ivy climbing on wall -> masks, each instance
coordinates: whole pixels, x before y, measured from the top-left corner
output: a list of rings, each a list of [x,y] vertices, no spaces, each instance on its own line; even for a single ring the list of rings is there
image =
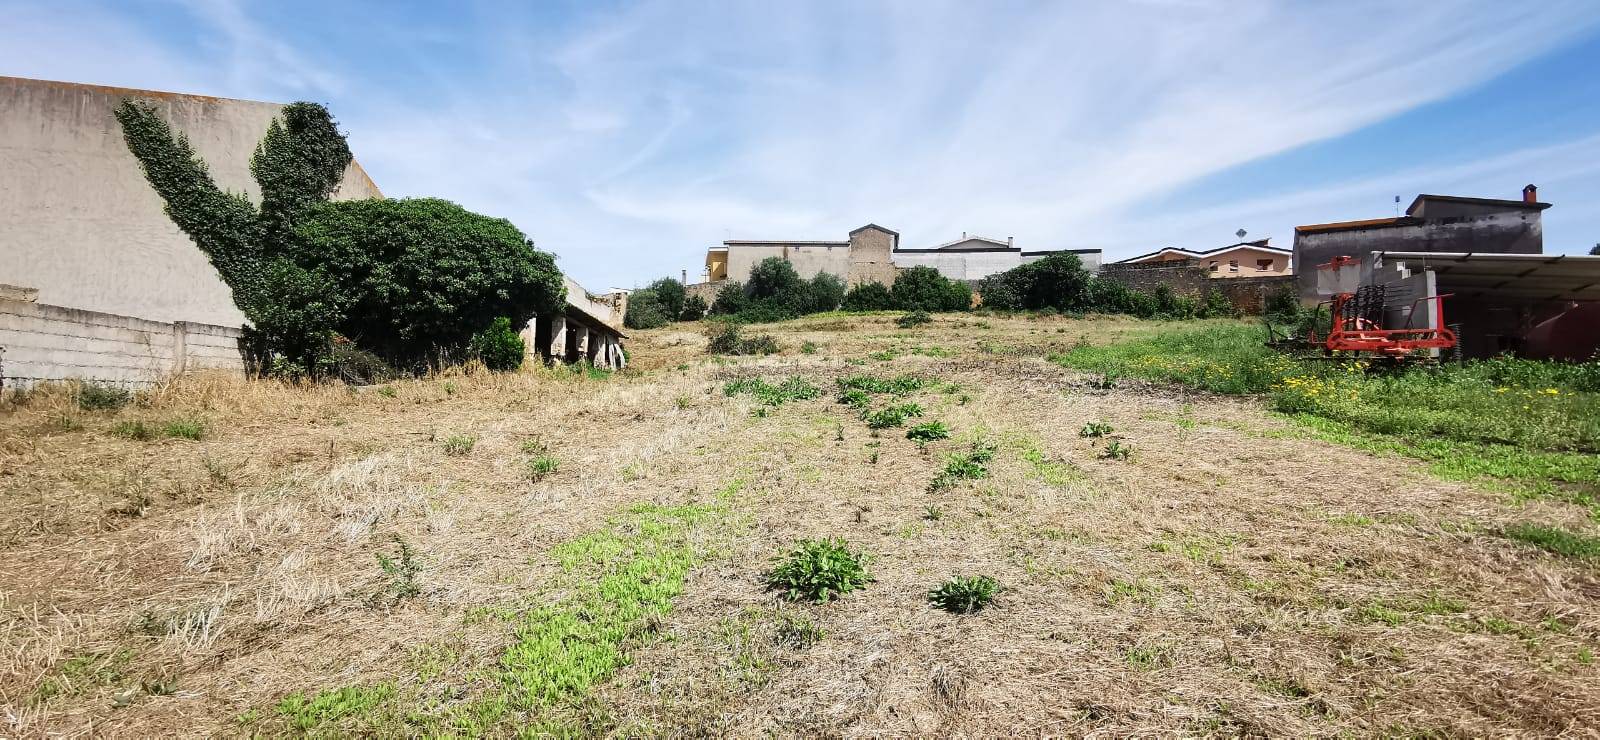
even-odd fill
[[[429,199],[330,201],[352,159],[347,142],[325,107],[310,103],[292,103],[271,123],[251,158],[250,169],[262,192],[259,207],[245,196],[220,190],[184,135],[173,131],[154,106],[126,99],[115,112],[129,149],[141,163],[148,181],[165,202],[166,213],[209,258],[252,326],[251,339],[269,357],[265,368],[292,375],[326,375],[336,349],[351,344],[407,371],[463,359],[472,337],[502,317],[521,327],[535,314],[559,311],[566,294],[552,255],[534,250],[531,242],[510,222],[473,213],[445,200]]]

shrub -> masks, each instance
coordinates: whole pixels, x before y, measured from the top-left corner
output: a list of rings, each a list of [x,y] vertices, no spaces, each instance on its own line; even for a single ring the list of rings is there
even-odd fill
[[[708,307],[706,301],[699,294],[690,295],[684,300],[683,307],[678,317],[679,321],[699,321],[707,315]]]
[[[803,540],[768,573],[766,581],[769,588],[782,591],[789,600],[808,600],[821,604],[862,587],[872,580],[866,568],[868,559],[866,555],[851,551],[842,539],[827,538],[819,540]]]
[[[729,281],[724,283],[718,291],[709,311],[713,315],[735,315],[745,310],[749,306],[750,301],[743,284],[737,281]]]
[[[932,318],[926,311],[920,310],[916,310],[908,313],[896,320],[896,325],[901,328],[910,328],[930,323],[932,322]]]
[[[1199,307],[1197,313],[1202,318],[1235,318],[1240,314],[1220,288],[1212,287],[1206,294],[1204,301]]]
[[[893,308],[894,302],[889,288],[878,282],[873,281],[859,284],[848,291],[843,300],[843,308],[852,311],[863,311],[886,310]]]
[[[673,318],[674,314],[670,314],[655,291],[651,289],[642,289],[633,292],[629,297],[623,323],[627,328],[638,329],[652,329],[666,326]]]
[[[360,348],[345,338],[337,335],[332,338],[327,354],[320,364],[321,370],[310,375],[335,378],[352,385],[370,385],[388,382],[400,377],[401,373],[375,354]],[[279,368],[273,375],[292,378],[306,374]]]
[[[827,273],[819,273],[808,283],[808,304],[802,313],[817,313],[837,310],[843,302],[847,294],[844,282],[834,275]]]
[[[950,435],[949,428],[941,421],[932,421],[914,426],[907,430],[906,438],[920,442],[926,442],[936,440],[947,439]]]
[[[463,456],[470,453],[474,447],[477,440],[475,436],[463,434],[447,436],[443,443],[443,450],[447,456]]]
[[[124,388],[112,385],[93,383],[76,383],[75,388],[75,401],[79,408],[89,411],[110,410],[120,409],[132,400],[132,395],[130,391]]]
[[[686,301],[686,291],[684,285],[678,281],[669,277],[656,280],[647,287],[654,295],[664,314],[671,320],[677,320],[684,312]]]
[[[505,317],[498,317],[484,330],[473,336],[470,343],[471,352],[491,371],[504,372],[513,371],[521,367],[525,356],[526,346],[522,337],[513,327],[509,319]]]
[[[199,440],[205,435],[205,426],[203,422],[197,419],[175,419],[167,422],[163,427],[163,434],[168,437],[192,440]]]
[[[971,302],[971,290],[965,284],[947,279],[935,269],[927,266],[915,266],[900,273],[891,289],[894,308],[910,311],[959,311],[969,309]]]
[[[997,580],[985,575],[968,577],[956,577],[946,581],[939,587],[929,592],[928,599],[935,606],[950,612],[960,614],[972,614],[990,603],[1000,588]]]
[[[759,335],[752,337],[743,336],[739,324],[729,321],[714,321],[707,326],[708,344],[707,351],[711,354],[738,355],[761,355],[772,354],[778,351],[776,340],[770,335]]]
[[[208,256],[253,327],[248,340],[259,350],[285,359],[284,368],[320,373],[334,332],[410,371],[463,353],[471,337],[502,315],[520,327],[536,313],[555,312],[564,300],[564,283],[551,255],[540,252],[508,221],[483,216],[438,199],[377,199],[328,202],[352,156],[327,109],[311,103],[292,103],[272,122],[251,160],[251,170],[262,192],[259,209],[244,197],[220,190],[185,138],[175,135],[154,107],[125,100],[116,112],[125,139],[173,221]],[[278,367],[269,355],[262,367]]]

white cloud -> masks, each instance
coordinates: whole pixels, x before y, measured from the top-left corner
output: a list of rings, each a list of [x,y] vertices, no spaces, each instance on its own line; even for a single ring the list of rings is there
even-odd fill
[[[1347,132],[1461,92],[1592,30],[1600,20],[1588,3],[1348,3],[1192,2],[1101,3],[941,2],[702,3],[656,0],[563,16],[510,4],[441,14],[437,26],[372,11],[370,27],[350,29],[337,56],[310,41],[304,28],[270,27],[231,2],[188,4],[203,36],[227,41],[190,52],[159,47],[105,10],[80,34],[65,33],[78,20],[23,13],[56,25],[59,61],[26,64],[22,73],[139,85],[142,77],[204,85],[203,93],[325,99],[349,131],[356,154],[389,195],[438,195],[517,222],[586,284],[629,284],[699,266],[705,248],[730,237],[838,238],[869,220],[900,230],[907,246],[938,243],[962,231],[1011,236],[1029,247],[1102,247],[1128,253],[1166,242],[1210,247],[1204,235],[1264,224],[1285,242],[1294,223],[1379,215],[1387,195],[1458,186],[1475,195],[1491,180],[1536,178],[1549,157],[1454,172],[1442,165],[1330,184],[1311,171],[1296,194],[1255,196],[1225,209],[1150,211],[1146,204],[1202,177]],[[150,50],[131,68],[95,48],[119,44]],[[0,31],[0,74],[20,64],[11,31]],[[320,26],[317,6],[296,13],[307,26]],[[1365,206],[1377,189],[1378,213]]]

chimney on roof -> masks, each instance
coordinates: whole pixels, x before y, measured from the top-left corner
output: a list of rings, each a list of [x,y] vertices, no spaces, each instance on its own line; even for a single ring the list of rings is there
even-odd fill
[[[1014,246],[1014,237],[1008,236],[1007,243],[1009,248]]]
[[[1528,184],[1522,189],[1523,197],[1523,201],[1526,203],[1533,203],[1537,202],[1537,187],[1533,184]]]

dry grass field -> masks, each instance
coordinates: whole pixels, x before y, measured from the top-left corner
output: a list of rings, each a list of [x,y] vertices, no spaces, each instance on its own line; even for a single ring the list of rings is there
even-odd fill
[[[438,377],[358,390],[190,377],[111,411],[82,411],[60,390],[0,405],[0,736],[529,734],[830,735],[911,734],[1589,735],[1600,725],[1600,575],[1592,561],[1565,558],[1493,534],[1516,521],[1588,526],[1584,507],[1432,478],[1422,463],[1332,445],[1246,401],[1123,380],[1112,387],[1043,359],[1070,347],[1144,336],[1159,322],[938,316],[931,325],[901,330],[891,315],[823,316],[766,327],[784,351],[762,358],[712,358],[694,326],[638,333],[631,341],[632,368],[610,376],[554,370]],[[764,574],[800,538],[840,537],[868,556],[873,582],[828,604],[787,601],[766,588]],[[921,387],[871,404],[914,403],[952,434],[920,445],[895,426],[873,431],[838,395],[837,378],[857,375],[922,377]],[[988,608],[962,616],[932,608],[926,594],[950,576],[991,575],[1003,588]],[[812,382],[821,395],[775,403],[723,390],[731,379]],[[931,486],[952,455],[993,447],[981,471]],[[1109,425],[1106,436],[1079,436],[1088,423]]]

